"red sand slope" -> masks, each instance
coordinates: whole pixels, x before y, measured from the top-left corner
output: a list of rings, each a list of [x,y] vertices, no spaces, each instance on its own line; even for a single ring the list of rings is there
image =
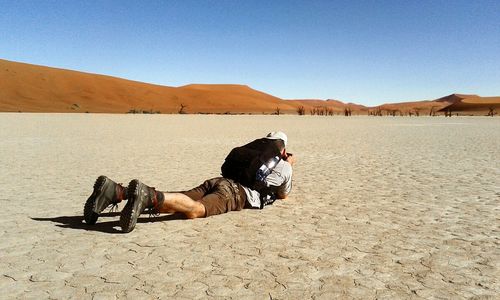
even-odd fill
[[[458,99],[446,107],[442,108],[440,112],[444,112],[457,113],[460,115],[484,115],[494,113],[492,114],[496,115],[500,113],[500,97],[480,97],[476,95],[464,95],[465,97]]]
[[[0,112],[89,112],[122,113],[133,111],[176,113],[184,106],[183,113],[277,113],[296,114],[299,107],[303,107],[308,115],[313,110],[329,111],[335,114],[343,114],[345,109],[350,109],[353,114],[364,114],[380,112],[384,115],[389,113],[404,114],[419,112],[420,115],[428,115],[431,110],[443,113],[445,108],[466,114],[485,114],[492,109],[500,110],[500,97],[480,97],[476,95],[454,94],[431,101],[419,101],[387,104],[369,108],[361,105],[334,100],[318,100],[312,99],[284,100],[256,90],[244,85],[218,84],[192,84],[180,87],[171,87],[150,84],[113,77],[15,62],[0,59]]]
[[[448,105],[448,102],[427,101],[415,101],[411,102],[406,102],[386,104],[381,105],[370,109],[370,113],[374,113],[380,110],[383,115],[395,113],[397,115],[401,114],[406,115],[412,114],[413,115],[430,115],[431,111],[436,112],[440,109]]]
[[[306,110],[308,115],[312,109],[322,110],[332,110],[336,114],[343,114],[345,109],[350,109],[353,113],[358,114],[367,114],[368,108],[362,105],[350,103],[345,103],[341,101],[332,99],[325,100],[313,99],[296,99],[292,100],[287,101],[294,104],[297,108],[303,106]]]
[[[187,107],[183,110],[188,113],[221,113],[230,112],[234,113],[245,112],[261,113],[274,111],[279,106],[281,110],[295,111],[294,107],[281,99],[252,89],[243,85],[189,85],[177,88],[150,84],[106,76],[73,71],[0,60],[0,111],[47,112],[93,112],[124,113],[134,109],[167,113],[175,113],[179,111],[181,104]]]
[[[453,94],[430,101],[420,101],[385,104],[370,109],[370,113],[381,109],[383,115],[389,114],[395,112],[396,116],[402,114],[406,115],[410,113],[414,115],[418,112],[421,115],[430,115],[432,110],[437,115],[443,115],[448,109],[460,115],[486,115],[490,110],[490,108],[496,109],[497,113],[500,108],[500,97],[483,97],[476,95]]]

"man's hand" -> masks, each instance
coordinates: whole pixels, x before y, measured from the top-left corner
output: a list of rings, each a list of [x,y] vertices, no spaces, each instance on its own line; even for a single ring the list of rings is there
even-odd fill
[[[290,163],[290,165],[294,166],[293,165],[295,164],[296,160],[295,156],[293,154],[289,153],[287,153],[287,156],[286,161]]]

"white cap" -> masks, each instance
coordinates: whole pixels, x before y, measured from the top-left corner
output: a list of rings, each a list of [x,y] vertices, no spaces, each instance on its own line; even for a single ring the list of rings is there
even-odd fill
[[[284,133],[280,131],[275,131],[277,132],[271,132],[268,134],[267,134],[266,138],[271,139],[279,139],[283,140],[285,147],[287,146],[287,135]]]

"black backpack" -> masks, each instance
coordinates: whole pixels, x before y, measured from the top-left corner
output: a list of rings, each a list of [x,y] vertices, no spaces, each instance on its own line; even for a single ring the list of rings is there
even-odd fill
[[[223,177],[233,180],[247,187],[259,191],[257,192],[268,194],[268,188],[263,181],[266,177],[257,176],[259,169],[264,166],[271,160],[276,157],[278,157],[278,161],[268,168],[272,170],[281,158],[280,149],[285,147],[283,141],[279,139],[272,139],[262,138],[253,141],[245,145],[232,149],[221,167],[221,172]]]

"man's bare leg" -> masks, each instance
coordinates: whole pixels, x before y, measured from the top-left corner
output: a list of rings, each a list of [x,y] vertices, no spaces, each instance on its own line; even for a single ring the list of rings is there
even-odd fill
[[[160,213],[166,213],[179,212],[184,214],[188,218],[192,219],[196,218],[205,217],[205,207],[202,203],[195,201],[186,195],[179,193],[173,193],[163,192],[164,200],[159,210]]]

